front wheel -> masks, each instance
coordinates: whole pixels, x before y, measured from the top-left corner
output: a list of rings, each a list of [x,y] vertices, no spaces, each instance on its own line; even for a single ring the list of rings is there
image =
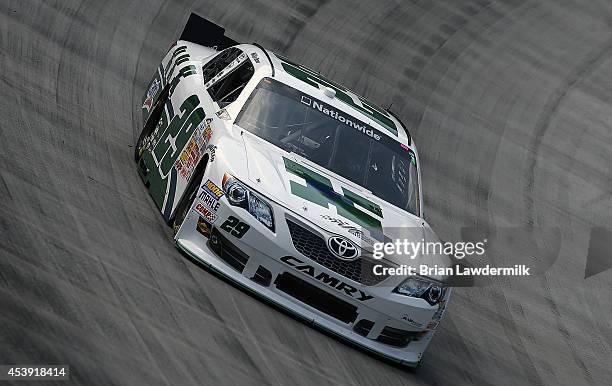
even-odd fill
[[[142,155],[143,149],[143,144],[145,139],[151,135],[161,119],[168,96],[168,90],[166,87],[160,94],[152,108],[151,112],[143,128],[134,149],[134,157],[136,162],[138,163]]]
[[[201,161],[193,175],[189,184],[174,213],[174,216],[169,220],[169,224],[173,227],[175,235],[177,233],[189,211],[194,201],[207,164],[208,159],[206,155]]]

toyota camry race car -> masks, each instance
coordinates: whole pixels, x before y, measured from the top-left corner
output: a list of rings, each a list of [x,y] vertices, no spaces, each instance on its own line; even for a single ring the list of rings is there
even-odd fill
[[[372,255],[373,244],[387,239],[386,229],[408,228],[415,239],[438,240],[423,218],[419,155],[407,129],[394,115],[315,72],[254,44],[237,44],[205,29],[191,41],[179,40],[165,56],[147,87],[142,106],[144,127],[134,149],[138,171],[165,220],[175,229],[175,246],[223,276],[305,320],[374,353],[409,366],[418,365],[444,311],[451,290],[433,277],[382,275],[383,269],[401,264],[390,256],[375,260]]]

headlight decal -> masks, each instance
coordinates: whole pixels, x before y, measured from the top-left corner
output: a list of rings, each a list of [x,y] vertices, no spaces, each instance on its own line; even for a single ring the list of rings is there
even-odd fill
[[[418,277],[409,277],[394,289],[393,292],[406,296],[417,298],[422,298],[428,302],[431,306],[438,304],[444,296],[445,288],[440,284]]]
[[[258,197],[251,193],[248,198],[249,212],[256,218],[270,229],[273,229],[274,224],[273,219],[272,209],[270,205]]]
[[[254,192],[244,184],[226,172],[222,182],[222,191],[226,196],[230,205],[243,208],[251,214],[257,220],[273,232],[275,231],[273,211],[272,206],[260,196]]]

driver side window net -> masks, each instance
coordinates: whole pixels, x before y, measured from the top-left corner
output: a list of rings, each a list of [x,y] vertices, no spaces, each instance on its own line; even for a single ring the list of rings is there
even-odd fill
[[[235,51],[225,53],[225,51],[203,68],[205,85],[212,99],[222,108],[235,101],[254,74],[254,69],[252,64],[244,52],[234,48]]]
[[[207,63],[203,67],[203,75],[205,84],[210,81],[231,63],[239,56],[241,52],[238,48],[231,47],[219,53],[214,59]]]

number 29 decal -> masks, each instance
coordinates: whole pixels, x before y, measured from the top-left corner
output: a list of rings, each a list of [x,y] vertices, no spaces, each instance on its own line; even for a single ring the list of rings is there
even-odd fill
[[[229,216],[221,225],[220,228],[225,231],[229,233],[239,239],[243,237],[246,232],[250,229],[249,225],[241,221],[237,218],[233,216]]]

